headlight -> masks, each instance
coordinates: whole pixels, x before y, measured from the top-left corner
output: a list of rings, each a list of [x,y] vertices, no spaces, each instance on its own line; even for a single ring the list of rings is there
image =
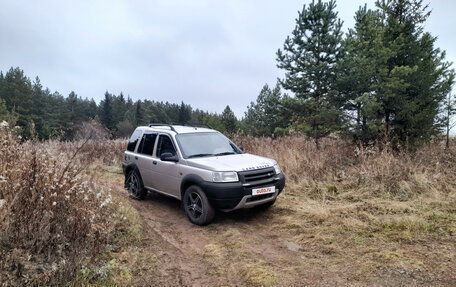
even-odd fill
[[[282,172],[278,164],[275,164],[274,167],[276,174],[280,174]]]
[[[231,172],[213,172],[213,181],[216,182],[235,182],[239,181],[237,173],[235,172],[229,171]]]

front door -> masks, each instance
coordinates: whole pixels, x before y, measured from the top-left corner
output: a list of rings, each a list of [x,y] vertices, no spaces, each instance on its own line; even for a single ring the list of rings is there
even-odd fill
[[[156,150],[156,163],[153,170],[154,174],[155,185],[157,190],[178,198],[180,198],[180,187],[181,177],[179,174],[180,170],[179,163],[166,161],[161,161],[160,158],[163,153],[170,153],[177,156],[176,148],[170,136],[164,134],[160,134],[158,140]]]

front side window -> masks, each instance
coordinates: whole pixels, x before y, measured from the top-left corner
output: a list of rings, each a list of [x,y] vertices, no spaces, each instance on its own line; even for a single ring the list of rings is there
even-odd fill
[[[134,131],[130,138],[127,146],[127,150],[133,152],[134,152],[136,146],[138,141],[141,134],[141,131],[139,130],[135,130],[137,131]]]
[[[144,134],[139,145],[138,149],[138,153],[144,154],[145,155],[152,156],[153,150],[157,136],[157,134]]]
[[[211,156],[220,156],[234,154],[240,154],[243,152],[226,137],[220,133],[216,132],[209,132],[207,133],[198,133],[178,134],[176,137],[184,157],[185,158],[191,158]]]
[[[157,157],[159,157],[160,158],[163,153],[171,153],[172,155],[176,155],[176,151],[170,137],[165,135],[160,135],[157,147]]]

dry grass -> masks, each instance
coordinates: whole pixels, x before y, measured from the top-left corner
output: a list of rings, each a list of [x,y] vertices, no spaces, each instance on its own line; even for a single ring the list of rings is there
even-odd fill
[[[49,141],[45,144],[49,149],[60,152],[65,154],[70,153],[81,146],[83,147],[79,150],[78,159],[81,163],[87,166],[95,164],[102,163],[105,165],[118,166],[121,164],[122,157],[126,147],[126,140],[122,139],[111,140],[101,139],[94,140],[91,139],[87,140],[80,140],[72,142],[67,142]]]
[[[430,193],[434,191],[446,193],[454,190],[452,183],[456,180],[456,175],[453,171],[456,167],[456,147],[454,142],[451,149],[445,149],[437,143],[430,144],[413,153],[390,152],[386,150],[380,151],[374,148],[360,150],[349,143],[341,140],[327,139],[323,141],[321,150],[317,150],[313,142],[302,137],[264,138],[241,137],[236,139],[237,143],[244,147],[247,152],[262,155],[276,159],[279,163],[287,176],[288,182],[294,185],[305,186],[318,186],[327,183],[329,193],[339,193],[338,186],[346,189],[363,188],[363,191],[373,194],[386,194],[394,196],[412,196],[418,193]],[[364,187],[369,187],[365,191]]]
[[[243,138],[237,140],[249,152],[277,159],[288,178],[287,189],[272,211],[274,215],[267,223],[282,231],[281,236],[290,238],[315,258],[310,259],[313,264],[343,268],[346,262],[352,262],[352,269],[359,270],[350,276],[365,283],[380,272],[399,272],[400,277],[427,271],[422,282],[440,272],[454,273],[454,268],[449,268],[446,262],[454,261],[454,245],[456,233],[456,144],[454,140],[451,149],[444,149],[440,143],[433,143],[420,149],[414,153],[407,153],[373,150],[358,150],[340,140],[325,140],[323,147],[319,152],[312,143],[299,137],[273,139]],[[441,276],[439,284],[446,285],[456,278],[452,276]]]
[[[437,282],[441,285],[451,286],[455,256],[454,241],[456,234],[456,141],[447,151],[438,143],[431,143],[412,154],[371,149],[360,150],[341,140],[324,139],[321,150],[316,149],[314,143],[301,137],[267,138],[238,137],[234,140],[248,152],[273,158],[278,161],[287,177],[287,188],[272,209],[260,214],[248,211],[222,216],[213,224],[197,231],[207,242],[194,254],[207,269],[207,276],[222,278],[228,274],[228,281],[235,285],[262,286],[337,285],[413,285],[415,281],[375,281],[380,278],[418,278],[422,284]],[[101,140],[73,142],[19,143],[11,132],[3,128],[0,133],[1,146],[0,159],[0,253],[0,280],[5,286],[16,285],[60,284],[73,279],[71,286],[119,286],[147,284],[140,279],[158,275],[164,259],[159,250],[167,248],[160,236],[145,232],[142,216],[118,191],[123,180],[119,168],[126,140]]]
[[[71,279],[83,260],[92,257],[105,247],[111,229],[112,207],[110,194],[94,183],[97,181],[87,173],[80,157],[76,143],[64,152],[59,149],[62,145],[55,143],[38,143],[30,142],[20,143],[13,132],[6,127],[1,127],[0,132],[0,199],[1,203],[0,212],[0,281],[3,286],[18,285],[44,285],[61,283]]]
[[[270,266],[264,261],[254,263],[243,266],[243,270],[242,274],[245,278],[245,282],[250,286],[264,286],[262,287],[274,286],[277,282],[277,275],[272,271]]]

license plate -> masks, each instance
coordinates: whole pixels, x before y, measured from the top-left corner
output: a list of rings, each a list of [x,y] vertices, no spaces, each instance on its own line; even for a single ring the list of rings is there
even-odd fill
[[[252,195],[259,195],[273,193],[275,192],[275,186],[271,186],[269,187],[264,187],[260,188],[252,189]]]

